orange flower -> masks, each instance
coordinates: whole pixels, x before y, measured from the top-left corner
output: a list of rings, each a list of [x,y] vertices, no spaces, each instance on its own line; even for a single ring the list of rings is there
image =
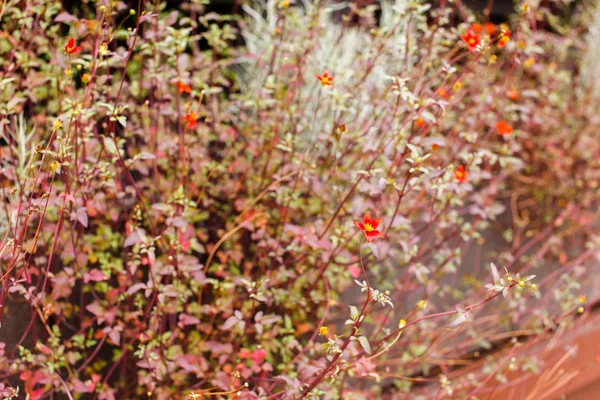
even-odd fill
[[[479,23],[473,23],[470,28],[474,33],[479,34],[482,32],[482,25]]]
[[[192,129],[194,129],[197,123],[197,116],[196,112],[192,111],[184,116],[182,119],[182,121],[187,122],[187,128],[191,130]]]
[[[427,126],[427,124],[424,120],[423,118],[417,118],[419,119],[415,120],[415,126],[418,128],[423,128]]]
[[[535,58],[533,57],[531,57],[524,61],[524,66],[528,68],[532,67],[535,63]]]
[[[364,219],[362,223],[357,221],[354,222],[354,225],[360,229],[365,233],[366,238],[368,242],[371,242],[374,238],[379,237],[384,238],[385,236],[383,233],[377,230],[382,220],[382,218],[371,219],[368,213],[365,213]]]
[[[506,121],[502,120],[496,124],[496,129],[499,135],[510,135],[513,131],[513,129]]]
[[[455,174],[455,178],[458,182],[462,183],[467,181],[468,172],[467,172],[462,164],[461,164],[454,173]]]
[[[510,32],[508,28],[504,25],[503,24],[501,33],[497,44],[499,48],[503,48],[510,40]]]
[[[439,145],[434,143],[431,147],[431,151],[433,152],[437,151],[440,147]]]
[[[334,76],[328,75],[328,73],[329,72],[325,71],[322,76],[316,75],[316,78],[321,82],[322,86],[326,86],[333,87],[333,84]]]
[[[341,132],[346,132],[347,129],[345,124],[341,124],[338,126],[338,130]]]
[[[516,101],[519,99],[520,95],[518,91],[512,88],[508,90],[507,93],[508,98],[514,101]]]
[[[476,33],[472,30],[471,29],[467,29],[465,34],[461,36],[461,38],[467,45],[470,52],[474,51],[479,43],[480,45],[480,35]]]
[[[485,30],[487,34],[492,35],[496,32],[496,28],[494,24],[490,22],[487,22],[485,25]]]
[[[75,40],[72,36],[72,38],[70,38],[68,42],[64,47],[65,54],[70,54],[68,55],[74,54],[80,51],[81,51],[81,47],[77,46],[75,46]]]
[[[180,80],[173,82],[178,88],[178,92],[181,93],[185,92],[190,93],[191,93],[191,87],[187,84],[183,82]]]

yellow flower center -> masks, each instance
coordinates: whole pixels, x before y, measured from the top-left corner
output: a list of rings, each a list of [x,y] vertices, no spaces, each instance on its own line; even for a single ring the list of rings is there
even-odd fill
[[[372,225],[367,223],[368,224],[364,224],[364,229],[366,232],[370,232],[374,231],[374,229]]]
[[[475,39],[474,38],[470,38],[469,40],[469,44],[472,45],[476,44],[475,43]]]

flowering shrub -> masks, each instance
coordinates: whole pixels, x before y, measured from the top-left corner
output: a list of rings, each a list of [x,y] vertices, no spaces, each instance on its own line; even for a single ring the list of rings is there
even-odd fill
[[[578,326],[592,288],[586,281],[598,259],[598,183],[600,179],[597,102],[579,81],[579,64],[586,44],[579,31],[590,19],[588,8],[580,7],[569,25],[545,5],[522,3],[506,25],[495,25],[455,4],[433,8],[419,0],[363,6],[351,3],[268,1],[244,6],[241,18],[207,13],[203,1],[186,1],[180,11],[170,11],[159,1],[131,10],[116,1],[87,2],[84,9],[69,14],[57,0],[6,1],[2,6],[0,145],[3,207],[0,222],[1,307],[3,318],[20,302],[30,310],[23,333],[3,324],[0,330],[17,336],[15,346],[0,345],[1,395],[42,399],[61,392],[69,398],[193,398],[238,396],[249,399],[340,398],[471,398],[491,392],[496,385],[519,385],[505,377],[510,370],[536,375],[545,365],[529,350],[541,339]]]

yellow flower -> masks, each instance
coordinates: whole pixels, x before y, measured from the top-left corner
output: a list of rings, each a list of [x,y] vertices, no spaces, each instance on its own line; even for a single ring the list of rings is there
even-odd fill
[[[99,48],[99,53],[102,57],[103,56],[107,55],[109,51],[108,50],[108,44],[106,43],[102,43]]]
[[[328,328],[326,326],[322,326],[319,328],[319,332],[318,335],[321,336],[326,336],[328,333]]]
[[[90,77],[88,73],[84,73],[82,76],[82,82],[87,84],[89,82],[90,78]]]
[[[577,310],[578,313],[581,314],[584,312],[584,308],[583,307],[579,307]]]
[[[55,173],[60,173],[59,171],[60,167],[60,163],[56,160],[51,164],[51,168],[54,174]]]
[[[459,81],[457,81],[453,86],[453,90],[456,91],[457,91],[462,87],[462,83]]]
[[[54,133],[55,132],[62,126],[62,121],[60,119],[56,119],[52,125]]]
[[[289,7],[290,3],[288,0],[283,0],[281,4],[282,8],[287,9]]]
[[[73,111],[73,116],[77,116],[82,113],[83,108],[83,104],[78,104]]]
[[[425,309],[427,307],[427,303],[426,300],[421,300],[417,303],[417,307],[420,309]]]
[[[400,329],[405,327],[407,323],[406,320],[402,319],[399,321],[398,328],[400,328]]]
[[[70,68],[68,68],[64,70],[64,74],[67,76],[71,76],[72,74],[72,69]]]
[[[587,300],[587,296],[584,295],[584,296],[579,297],[579,302],[582,304],[586,302]]]
[[[528,67],[532,67],[535,63],[535,59],[533,57],[529,57],[524,63],[525,67],[530,68]]]
[[[528,12],[529,10],[529,5],[526,3],[525,2],[522,6],[522,11],[524,12]]]

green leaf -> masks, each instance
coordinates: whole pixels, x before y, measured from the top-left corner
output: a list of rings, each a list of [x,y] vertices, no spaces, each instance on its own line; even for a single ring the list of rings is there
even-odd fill
[[[367,354],[371,354],[371,348],[368,340],[365,336],[361,336],[357,338],[359,339],[358,340],[363,349]]]
[[[358,308],[354,306],[350,305],[352,306],[349,306],[350,310],[350,315],[352,320],[356,320],[360,314]]]

